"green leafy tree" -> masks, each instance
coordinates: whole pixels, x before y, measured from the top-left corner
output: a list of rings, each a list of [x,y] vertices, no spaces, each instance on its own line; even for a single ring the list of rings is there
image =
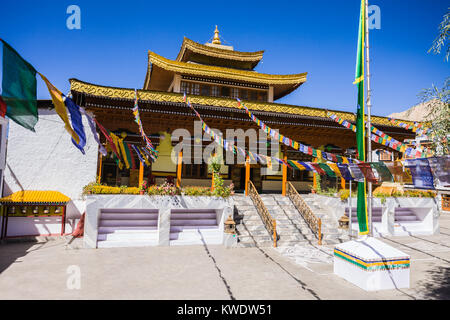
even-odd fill
[[[426,103],[428,112],[426,115],[425,119],[431,122],[431,131],[430,138],[432,142],[432,146],[436,155],[449,155],[450,123],[450,107],[449,100],[450,78],[447,78],[444,83],[442,88],[439,88],[433,84],[431,88],[423,90],[419,95],[421,102]],[[434,41],[432,46],[428,52],[432,52],[435,54],[439,54],[444,50],[447,52],[445,58],[447,62],[450,55],[450,48],[447,40],[450,29],[450,8],[448,8],[449,11],[444,16],[442,21],[439,26],[439,35]]]
[[[449,12],[448,13],[444,15],[443,20],[440,24],[439,27],[439,34],[435,40],[434,41],[432,46],[429,50],[428,52],[432,52],[435,54],[440,54],[445,49],[446,53],[445,59],[448,61],[450,54],[450,48],[447,39],[450,29],[450,8],[448,8]]]
[[[450,103],[449,99],[450,83],[450,78],[447,78],[444,83],[443,87],[439,88],[434,85],[430,88],[422,91],[419,96],[422,102],[427,103],[428,114],[426,115],[426,119],[431,121],[431,133],[429,137],[432,142],[432,146],[437,156],[438,155],[448,155],[450,150],[449,142],[450,136]]]

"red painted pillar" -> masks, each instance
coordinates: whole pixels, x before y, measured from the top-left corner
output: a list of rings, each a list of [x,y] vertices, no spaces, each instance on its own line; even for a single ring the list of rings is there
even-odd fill
[[[65,226],[66,210],[66,206],[63,206],[62,216],[61,231],[61,235],[64,235],[65,231]]]

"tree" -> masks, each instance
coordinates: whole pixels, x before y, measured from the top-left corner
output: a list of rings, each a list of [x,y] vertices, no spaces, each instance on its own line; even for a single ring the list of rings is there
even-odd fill
[[[442,88],[439,88],[432,84],[432,88],[423,90],[419,95],[421,101],[426,103],[428,114],[426,115],[426,119],[431,121],[431,133],[429,137],[432,142],[432,145],[436,155],[450,155],[450,145],[450,103],[449,99],[450,85],[450,78],[447,78],[444,83]]]
[[[433,83],[432,88],[424,89],[419,95],[421,101],[427,104],[428,114],[426,115],[426,119],[431,121],[431,131],[430,138],[436,155],[446,155],[450,154],[449,150],[450,130],[450,103],[449,98],[450,78],[447,78],[444,83],[442,88],[438,88]],[[446,48],[446,58],[447,63],[450,55],[450,48],[447,39],[450,29],[450,8],[448,8],[449,12],[445,14],[442,21],[439,26],[439,35],[434,41],[432,46],[428,51],[430,54],[431,50],[434,54],[440,54],[442,49]]]
[[[434,39],[432,47],[429,50],[428,52],[432,52],[435,54],[440,54],[442,49],[446,48],[446,55],[445,59],[448,61],[450,54],[450,47],[447,41],[447,38],[449,34],[450,28],[450,8],[448,8],[449,12],[448,13],[444,15],[443,20],[440,24],[439,27],[439,34],[435,40]]]

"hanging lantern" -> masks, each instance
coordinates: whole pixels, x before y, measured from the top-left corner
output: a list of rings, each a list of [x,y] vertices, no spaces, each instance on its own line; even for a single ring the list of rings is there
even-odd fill
[[[56,207],[55,210],[55,214],[60,214],[61,212],[61,207]]]
[[[235,234],[236,232],[236,224],[233,220],[230,214],[228,218],[225,222],[224,225],[224,232],[230,234]]]
[[[8,207],[10,208],[8,209],[10,214],[15,214],[16,208],[15,210],[15,206],[10,206],[12,207]]]
[[[46,214],[50,213],[48,212],[50,211],[48,206],[44,207],[43,213]]]
[[[27,207],[22,207],[21,209],[21,213],[24,214],[28,213],[27,212]]]
[[[39,213],[39,209],[38,206],[35,206],[33,210],[33,214],[35,214],[35,215]]]

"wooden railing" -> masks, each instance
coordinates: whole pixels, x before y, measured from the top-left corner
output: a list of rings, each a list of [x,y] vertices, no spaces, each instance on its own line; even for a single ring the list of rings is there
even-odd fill
[[[311,209],[297,191],[293,185],[289,182],[287,182],[287,195],[305,220],[310,228],[318,239],[318,244],[322,246],[322,236],[323,238],[321,227],[321,219],[316,217]]]
[[[276,220],[272,218],[268,210],[264,204],[253,183],[250,180],[248,183],[248,188],[249,194],[253,202],[257,209],[257,211],[261,218],[267,230],[273,239],[273,243],[274,247],[277,247],[277,239],[276,224]]]

